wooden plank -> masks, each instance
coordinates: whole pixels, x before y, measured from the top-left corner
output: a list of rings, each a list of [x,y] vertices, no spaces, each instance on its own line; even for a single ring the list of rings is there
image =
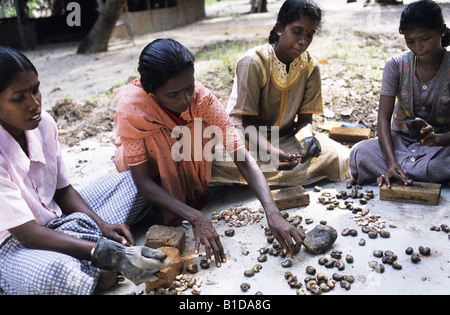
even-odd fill
[[[441,185],[432,183],[420,182],[415,182],[411,185],[406,186],[400,183],[394,182],[389,190],[385,184],[380,189],[380,200],[384,200],[391,201],[411,203],[431,205],[437,205],[440,197],[441,189]]]
[[[310,203],[309,195],[302,186],[295,186],[293,187],[283,188],[271,191],[274,200],[279,210],[283,210],[296,207],[307,205]]]
[[[329,134],[329,138],[339,142],[348,142],[355,143],[363,140],[370,139],[371,133],[371,129],[369,128],[358,128],[338,127],[334,127],[330,130]]]
[[[58,129],[58,136],[64,135],[68,133],[69,132],[65,129]]]

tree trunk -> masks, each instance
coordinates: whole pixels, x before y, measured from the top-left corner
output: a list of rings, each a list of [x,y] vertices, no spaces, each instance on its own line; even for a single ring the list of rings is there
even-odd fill
[[[251,9],[251,13],[261,13],[268,12],[267,5],[267,0],[252,0],[251,3],[252,8]]]
[[[116,23],[120,16],[125,5],[128,0],[107,0],[97,20],[92,28],[88,34],[83,40],[78,47],[77,54],[81,54],[101,52],[107,51],[108,47],[108,43]]]

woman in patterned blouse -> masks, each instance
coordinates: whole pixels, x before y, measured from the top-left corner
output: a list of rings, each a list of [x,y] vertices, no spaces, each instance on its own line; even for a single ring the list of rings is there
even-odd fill
[[[352,175],[359,184],[377,181],[380,186],[385,184],[390,188],[392,179],[408,185],[413,181],[444,182],[450,180],[450,53],[445,49],[450,43],[450,31],[444,22],[441,8],[434,1],[424,0],[410,3],[402,13],[399,30],[404,36],[409,51],[390,58],[385,65],[380,96],[378,120],[378,139],[373,139],[362,142],[352,149],[350,163]]]
[[[213,94],[194,78],[194,58],[186,48],[176,41],[169,39],[158,39],[147,45],[141,53],[138,70],[142,77],[114,91],[114,95],[117,108],[115,123],[118,139],[115,160],[117,169],[121,171],[130,169],[134,180],[141,193],[151,202],[162,209],[166,225],[177,225],[184,219],[191,223],[195,238],[195,250],[198,251],[200,244],[204,244],[208,263],[213,252],[217,266],[226,261],[223,248],[219,236],[208,218],[197,209],[201,209],[200,202],[207,193],[211,177],[211,163],[214,158],[213,152],[216,142],[222,142],[242,175],[263,206],[269,227],[285,252],[290,251],[291,255],[296,255],[299,251],[304,235],[303,231],[294,227],[282,217],[274,202],[268,185],[257,164],[250,156],[224,108]]]

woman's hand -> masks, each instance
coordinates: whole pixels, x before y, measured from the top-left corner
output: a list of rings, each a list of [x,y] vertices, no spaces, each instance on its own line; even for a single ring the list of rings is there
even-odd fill
[[[138,189],[146,199],[150,201],[155,205],[170,212],[175,215],[188,221],[192,225],[195,241],[195,252],[198,253],[201,244],[205,244],[206,258],[209,264],[211,261],[211,251],[214,253],[216,264],[219,268],[222,262],[226,262],[223,248],[219,236],[215,230],[210,220],[205,217],[201,212],[187,205],[171,195],[166,190],[156,183],[149,175],[151,172],[151,165],[148,161],[135,166],[130,167],[132,175]]]
[[[420,129],[420,134],[422,137],[420,141],[421,144],[430,147],[438,145],[436,134],[433,127],[424,121],[424,124],[421,130]]]
[[[271,232],[274,237],[279,243],[281,247],[284,254],[290,253],[291,257],[294,258],[299,252],[303,241],[305,237],[305,235],[303,231],[297,228],[284,219],[279,212],[270,212],[270,214],[266,212],[267,214],[267,221]]]
[[[195,242],[195,253],[198,254],[201,243],[205,246],[206,258],[208,264],[211,263],[211,249],[214,254],[215,259],[217,267],[221,267],[221,263],[225,263],[226,259],[224,254],[224,250],[222,245],[218,234],[214,228],[210,220],[209,220],[200,212],[198,212],[198,218],[190,222],[192,225]]]
[[[399,162],[394,161],[396,162],[389,165],[388,164],[388,168],[385,174],[383,174],[377,178],[377,183],[380,188],[383,184],[386,184],[388,188],[391,188],[391,178],[393,178],[401,182],[405,185],[411,185],[413,181],[406,176],[398,163]]]
[[[133,236],[128,226],[124,224],[109,224],[105,222],[101,224],[100,223],[99,227],[102,232],[103,236],[109,239],[113,240],[122,244],[123,245],[129,245],[134,246],[135,244]]]
[[[449,145],[449,141],[450,137],[448,133],[440,134],[436,134],[434,128],[424,120],[420,118],[414,118],[416,119],[407,120],[406,124],[411,132],[413,138],[419,141],[423,145],[430,147],[437,146],[445,146]]]
[[[291,170],[295,168],[299,163],[301,158],[299,155],[287,154],[283,151],[279,149],[272,148],[271,153],[271,160],[272,160],[274,164],[276,169],[280,171],[285,170]]]
[[[281,215],[273,199],[270,189],[264,176],[254,159],[249,154],[247,150],[243,148],[240,155],[236,151],[234,155],[235,159],[234,160],[240,172],[249,185],[250,189],[254,192],[256,196],[261,203],[265,211],[268,224],[273,236],[279,242],[284,253],[287,253],[288,249],[293,258],[300,250],[302,241],[305,237],[304,233],[285,220]],[[236,156],[245,156],[244,161],[238,160]]]
[[[95,221],[104,236],[109,239],[114,240],[124,245],[130,244],[134,246],[134,239],[129,229],[129,227],[124,224],[110,224],[104,221],[91,209],[80,195],[77,190],[74,189],[72,185],[68,185],[67,187],[57,190],[55,194],[54,199],[58,204],[66,215],[77,212],[81,212],[87,215]]]
[[[395,97],[382,95],[381,94],[380,99],[378,115],[378,122],[377,129],[380,146],[384,155],[386,161],[387,169],[386,173],[377,178],[377,183],[380,187],[384,184],[386,184],[388,188],[391,188],[391,183],[390,179],[394,178],[406,185],[412,184],[412,180],[407,178],[397,161],[395,157],[390,125],[391,125],[391,121],[395,104]],[[413,131],[415,128],[413,125]],[[413,123],[414,126],[416,123]]]

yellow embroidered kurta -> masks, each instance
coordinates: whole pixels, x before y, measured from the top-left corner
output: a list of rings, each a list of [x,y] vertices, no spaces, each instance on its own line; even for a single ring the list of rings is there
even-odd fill
[[[242,126],[242,117],[246,115],[246,121],[257,128],[263,126],[269,127],[278,126],[280,135],[279,148],[289,154],[299,153],[295,137],[295,122],[299,114],[319,114],[323,112],[320,69],[317,61],[307,51],[290,63],[288,72],[286,65],[277,58],[272,45],[267,44],[250,49],[238,62],[236,66],[236,74],[233,89],[227,106],[227,110],[235,126]],[[309,184],[324,178],[337,181],[348,179],[348,160],[349,150],[322,134],[315,134],[322,146],[322,154],[317,158],[313,158],[304,164],[299,165],[290,171],[276,171],[271,163],[265,163],[252,154],[257,160],[270,185],[283,185],[288,186]],[[213,161],[212,180],[213,184],[228,183],[244,183],[243,178],[239,176],[236,167],[228,161]]]
[[[236,77],[231,95],[228,103],[227,111],[238,126],[242,115],[253,116],[251,120],[255,126],[277,126],[283,131],[291,129],[297,114],[321,114],[323,110],[322,103],[320,70],[316,61],[307,51],[290,64],[288,73],[285,64],[278,60],[272,46],[268,44],[254,48],[238,61],[236,68]]]

